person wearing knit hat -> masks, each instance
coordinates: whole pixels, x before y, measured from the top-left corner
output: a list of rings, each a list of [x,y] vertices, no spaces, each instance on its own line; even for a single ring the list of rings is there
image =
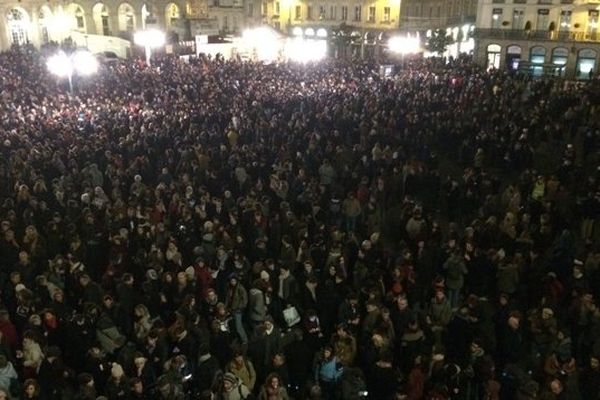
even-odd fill
[[[228,372],[224,374],[223,378],[223,382],[224,384],[228,383],[232,385],[230,386],[236,386],[238,382],[238,378],[232,373],[230,372]]]
[[[242,383],[240,379],[231,372],[228,372],[223,375],[223,381],[221,393],[223,400],[240,400],[247,399],[250,394],[249,389]]]

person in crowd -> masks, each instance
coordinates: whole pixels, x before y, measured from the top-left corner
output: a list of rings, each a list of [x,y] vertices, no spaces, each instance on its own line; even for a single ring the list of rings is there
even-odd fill
[[[279,376],[275,373],[272,373],[267,376],[265,383],[261,387],[258,397],[258,400],[290,400],[286,389],[281,383]]]
[[[39,50],[20,45],[0,54],[0,385],[7,396],[69,400],[108,399],[261,398],[394,398],[447,397],[450,393],[467,398],[583,398],[597,391],[599,330],[600,158],[599,80],[572,82],[479,68],[469,56],[406,60],[391,77],[381,77],[375,61],[325,60],[315,64],[266,63],[200,56],[184,61],[173,55],[155,55],[152,68],[136,58],[101,65],[95,77],[78,81],[74,92],[48,74],[47,57],[60,48],[54,42]],[[61,45],[68,54],[74,46]]]

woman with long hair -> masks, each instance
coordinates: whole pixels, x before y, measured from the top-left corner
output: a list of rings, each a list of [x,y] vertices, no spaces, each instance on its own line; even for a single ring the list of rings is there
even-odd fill
[[[289,397],[286,388],[282,386],[282,383],[278,374],[272,373],[267,376],[265,383],[262,386],[257,400],[289,400]]]
[[[23,393],[22,400],[42,400],[46,398],[42,392],[38,382],[34,379],[28,379],[24,382],[23,389]]]

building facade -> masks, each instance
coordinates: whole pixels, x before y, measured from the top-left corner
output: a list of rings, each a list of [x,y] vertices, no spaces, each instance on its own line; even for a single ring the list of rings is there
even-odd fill
[[[387,44],[387,40],[391,34],[399,29],[401,0],[260,0],[248,6],[260,12],[262,24],[267,24],[287,34],[331,41],[334,55],[343,57],[351,55],[365,57],[376,57]],[[253,15],[249,10],[248,15]]]
[[[475,31],[476,45],[475,55],[479,63],[490,68],[505,68],[525,71],[535,76],[552,74],[569,78],[588,79],[597,72],[600,49],[600,37],[598,33],[598,21],[600,9],[600,1],[596,0],[480,0]]]
[[[291,32],[294,27],[320,29],[318,28],[336,29],[342,24],[350,26],[363,31],[376,31],[398,29],[400,14],[400,0],[344,0],[340,1],[310,0],[263,0],[259,4],[262,22],[270,25],[284,32]]]
[[[432,32],[439,29],[445,31],[447,35],[452,36],[453,41],[444,55],[449,56],[456,56],[461,53],[472,53],[474,46],[472,34],[477,13],[477,0],[404,0],[402,4],[400,25],[402,31],[411,36],[416,35],[421,37],[422,42],[425,42]]]
[[[401,20],[401,26],[403,30],[410,31],[424,31],[432,29],[445,29],[449,27],[460,26],[467,24],[474,24],[477,13],[477,0],[404,0],[402,3]]]
[[[90,35],[131,39],[133,32],[150,27],[157,27],[175,35],[181,40],[192,38],[201,28],[224,33],[233,33],[242,29],[247,23],[243,0],[83,0],[65,1],[47,0],[16,0],[0,3],[0,49],[6,49],[15,44],[21,45],[27,43],[39,46],[52,41],[61,42],[70,37],[79,37]]]

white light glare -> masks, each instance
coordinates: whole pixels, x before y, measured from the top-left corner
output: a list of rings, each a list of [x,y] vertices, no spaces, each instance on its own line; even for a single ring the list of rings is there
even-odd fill
[[[302,36],[303,34],[302,28],[298,27],[294,27],[292,31],[292,34],[295,36]]]
[[[71,61],[65,53],[61,51],[55,55],[51,56],[47,61],[47,67],[50,72],[55,75],[59,77],[66,77],[71,75],[73,71],[73,66]]]
[[[87,51],[78,51],[73,55],[72,60],[73,66],[78,73],[82,75],[91,75],[97,72],[98,68],[98,61],[94,55]]]
[[[163,46],[166,42],[165,33],[157,29],[148,29],[150,30],[139,31],[134,34],[134,40],[135,44],[146,47],[157,48]]]
[[[419,38],[415,37],[406,37],[396,36],[389,39],[388,44],[388,49],[393,52],[401,54],[412,54],[417,53],[421,50],[420,46],[420,42]]]
[[[323,40],[315,40],[298,38],[294,38],[287,41],[285,49],[286,58],[293,61],[304,63],[314,61],[318,61],[326,57],[327,53],[327,43]]]
[[[257,27],[259,28],[248,29],[244,31],[242,37],[247,43],[249,47],[255,49],[257,58],[262,61],[273,61],[277,59],[278,53],[281,45],[278,42],[278,38],[270,28],[264,27]]]
[[[323,28],[319,28],[316,33],[317,37],[324,38],[328,37],[327,36],[327,30]]]

